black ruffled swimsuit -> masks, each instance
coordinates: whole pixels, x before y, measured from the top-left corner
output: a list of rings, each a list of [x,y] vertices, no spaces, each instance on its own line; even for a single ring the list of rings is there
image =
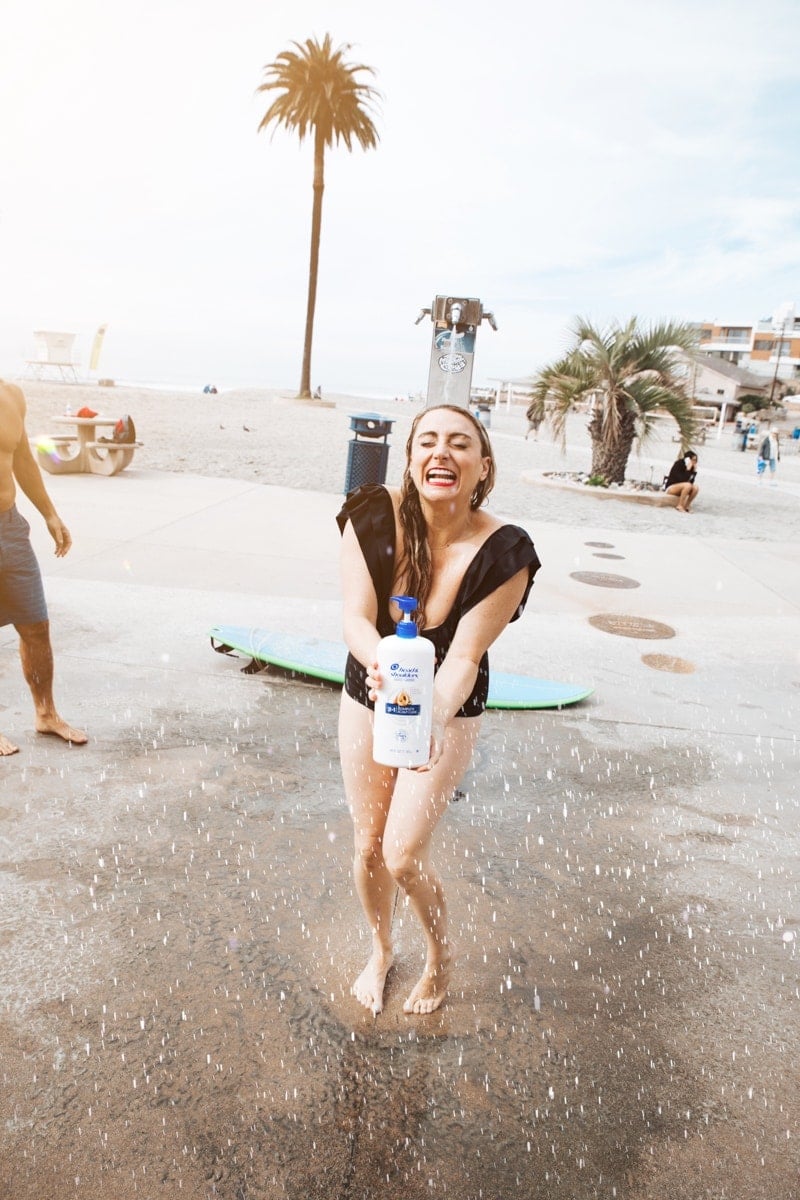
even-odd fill
[[[467,568],[449,614],[441,625],[419,631],[435,646],[435,671],[444,660],[462,616],[526,566],[530,576],[524,595],[517,610],[511,620],[516,620],[521,614],[540,563],[529,535],[519,526],[503,525],[488,536]],[[383,486],[367,485],[349,494],[337,518],[340,531],[351,521],[374,586],[378,603],[377,630],[382,637],[395,633],[395,624],[389,610],[395,563],[396,530],[394,509],[391,497]],[[489,682],[489,660],[486,652],[482,657],[473,691],[457,714],[460,718],[481,715],[486,706]],[[357,702],[373,710],[375,705],[369,700],[365,667],[349,653],[345,671],[345,691]]]

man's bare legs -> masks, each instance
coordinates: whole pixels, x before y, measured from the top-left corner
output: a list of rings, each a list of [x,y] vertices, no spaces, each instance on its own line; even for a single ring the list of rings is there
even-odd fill
[[[35,727],[38,733],[52,734],[74,744],[85,744],[88,739],[86,733],[69,725],[57,712],[53,698],[53,656],[49,633],[49,621],[15,626],[20,637],[20,655],[24,676],[33,697],[35,712]]]
[[[455,720],[447,730],[444,753],[434,769],[428,772],[398,771],[372,762],[372,723],[370,711],[343,694],[340,712],[339,739],[345,789],[354,825],[355,849],[354,878],[359,898],[372,931],[372,951],[369,962],[353,986],[353,993],[374,1015],[382,1010],[385,980],[392,963],[391,920],[396,884],[404,890],[425,934],[427,947],[425,971],[403,1006],[406,1012],[425,1013],[434,1011],[444,1000],[449,980],[451,949],[447,934],[445,902],[441,883],[431,867],[429,855],[431,837],[471,759],[480,722],[479,718]]]
[[[0,734],[0,757],[4,756],[8,756],[18,752],[19,747]]]

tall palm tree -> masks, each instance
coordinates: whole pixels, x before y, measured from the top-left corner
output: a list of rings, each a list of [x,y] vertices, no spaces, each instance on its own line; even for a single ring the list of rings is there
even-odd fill
[[[647,328],[639,327],[636,318],[601,330],[584,318],[577,318],[572,329],[574,343],[561,359],[541,369],[534,378],[533,400],[528,411],[529,419],[547,420],[564,446],[567,417],[579,402],[589,400],[592,409],[588,426],[592,447],[591,474],[605,477],[607,482],[622,483],[635,438],[643,443],[656,427],[656,413],[668,412],[677,424],[684,447],[690,443],[696,429],[680,351],[691,352],[696,345],[696,332],[689,324],[662,322]]]
[[[357,74],[364,71],[375,74],[370,66],[346,63],[344,56],[352,48],[347,43],[334,50],[330,35],[326,34],[321,44],[314,38],[291,43],[294,49],[285,50],[271,63],[264,67],[265,80],[257,90],[265,93],[277,89],[280,94],[273,100],[259,124],[259,132],[272,124],[296,131],[301,142],[313,132],[314,150],[313,204],[306,322],[301,380],[298,398],[310,398],[311,355],[316,298],[324,179],[324,157],[326,148],[342,140],[349,152],[356,141],[364,149],[376,147],[378,135],[368,109],[379,94],[373,87],[356,79]]]

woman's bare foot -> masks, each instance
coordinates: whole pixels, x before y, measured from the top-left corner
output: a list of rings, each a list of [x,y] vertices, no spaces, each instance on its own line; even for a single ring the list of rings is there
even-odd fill
[[[79,745],[87,744],[88,737],[85,732],[71,726],[56,714],[51,717],[36,717],[36,729],[38,733],[57,736],[67,742]]]
[[[0,735],[0,756],[9,756],[19,751],[19,747],[10,741],[2,735]]]
[[[387,951],[378,948],[374,950],[366,966],[351,988],[351,992],[362,1005],[376,1015],[383,1010],[383,996],[386,978],[394,960],[391,950]]]
[[[411,1014],[430,1014],[440,1007],[446,996],[450,978],[452,957],[449,955],[440,961],[437,966],[429,966],[427,962],[423,974],[403,1005],[403,1012]]]

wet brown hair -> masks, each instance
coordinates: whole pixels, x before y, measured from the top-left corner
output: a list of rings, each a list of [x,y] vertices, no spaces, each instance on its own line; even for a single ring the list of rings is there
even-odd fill
[[[485,502],[494,486],[496,475],[496,466],[491,444],[484,425],[464,407],[442,404],[423,409],[414,419],[406,445],[406,465],[403,477],[399,513],[404,545],[404,557],[400,567],[404,591],[418,600],[418,607],[415,616],[418,626],[425,627],[425,606],[432,587],[432,568],[427,525],[422,509],[419,494],[410,472],[410,463],[414,439],[420,422],[428,413],[438,410],[452,411],[467,419],[472,424],[478,437],[481,457],[490,459],[486,477],[478,482],[470,498],[470,507],[474,512]]]

